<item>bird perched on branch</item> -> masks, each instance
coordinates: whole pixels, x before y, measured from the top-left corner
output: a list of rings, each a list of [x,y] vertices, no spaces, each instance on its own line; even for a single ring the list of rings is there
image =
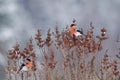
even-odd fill
[[[26,59],[26,63],[25,61],[20,67],[18,71],[18,74],[21,70],[22,72],[25,71],[29,71],[32,67],[32,63],[30,59]]]
[[[83,34],[82,28],[81,30],[75,30],[76,24],[71,24],[70,26],[70,30],[69,30],[71,34],[77,37],[78,36],[84,35]]]

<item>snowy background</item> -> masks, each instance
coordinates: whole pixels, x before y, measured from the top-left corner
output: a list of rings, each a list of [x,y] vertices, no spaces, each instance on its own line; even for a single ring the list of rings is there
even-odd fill
[[[88,24],[92,21],[95,28],[95,33],[96,33],[100,32],[98,30],[101,28],[105,27],[108,31],[107,35],[111,38],[106,42],[105,43],[105,49],[109,49],[110,54],[112,55],[116,54],[116,51],[120,44],[116,43],[117,35],[119,35],[120,33],[120,8],[120,0],[0,0],[0,77],[1,78],[0,80],[4,80],[5,76],[4,68],[6,65],[6,58],[7,50],[11,48],[16,42],[17,41],[22,45],[24,45],[29,38],[33,35],[34,35],[36,30],[40,28],[41,29],[43,30],[43,33],[45,33],[49,27],[52,28],[54,28],[56,24],[56,22],[60,29],[64,28],[68,24],[69,26],[72,21],[73,17],[74,18],[77,20],[77,24],[78,26],[83,28],[84,29],[90,25]]]

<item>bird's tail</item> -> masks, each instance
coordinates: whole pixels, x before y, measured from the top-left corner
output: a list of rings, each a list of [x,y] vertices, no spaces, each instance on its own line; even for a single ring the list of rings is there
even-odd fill
[[[17,72],[18,74],[21,70],[25,65],[26,64],[22,64]]]

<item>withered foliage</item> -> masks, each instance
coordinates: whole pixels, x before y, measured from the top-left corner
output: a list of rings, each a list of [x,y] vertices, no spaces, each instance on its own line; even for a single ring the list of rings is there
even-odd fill
[[[42,37],[46,35],[43,35],[40,29],[38,29],[36,35],[35,33],[35,38],[30,38],[24,49],[23,47],[23,50],[18,49],[20,48],[20,44],[17,42],[13,49],[9,50],[8,51],[8,67],[7,65],[8,80],[18,80],[18,78],[21,80],[120,80],[120,75],[119,71],[120,71],[119,67],[119,63],[118,61],[111,58],[110,59],[108,51],[107,49],[105,53],[104,56],[102,52],[103,48],[104,50],[103,41],[107,41],[108,37],[106,33],[107,33],[107,29],[103,28],[99,31],[100,33],[100,35],[95,35],[94,32],[94,28],[91,21],[89,29],[81,36],[77,37],[76,37],[70,34],[69,29],[69,27],[65,27],[67,28],[59,32],[59,29],[56,25],[55,30],[53,33],[49,28],[47,32],[47,36],[44,40]],[[18,75],[17,72],[19,68],[19,67],[25,59],[27,59],[28,58],[32,60],[33,66],[31,70],[27,72],[20,72]],[[35,51],[38,49],[34,49],[38,47],[39,50],[40,51]],[[39,59],[38,55],[42,56],[41,57],[41,59]],[[103,57],[102,58],[98,55],[103,55]],[[77,21],[73,20],[73,24],[74,23]],[[34,47],[34,45],[37,46],[37,47]],[[36,42],[35,43],[35,44],[32,43]],[[116,56],[119,57],[119,56],[120,55]],[[41,70],[40,68],[41,66]]]

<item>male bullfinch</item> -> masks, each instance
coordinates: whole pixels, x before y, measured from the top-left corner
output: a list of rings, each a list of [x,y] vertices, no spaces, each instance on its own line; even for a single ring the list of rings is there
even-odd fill
[[[22,71],[29,71],[32,67],[32,63],[30,59],[26,59],[26,62],[21,65],[19,71],[17,72]]]
[[[77,36],[75,37],[83,35],[83,31],[81,30],[75,30],[76,25],[75,24],[71,24],[70,26],[70,30],[69,30],[71,34]]]

